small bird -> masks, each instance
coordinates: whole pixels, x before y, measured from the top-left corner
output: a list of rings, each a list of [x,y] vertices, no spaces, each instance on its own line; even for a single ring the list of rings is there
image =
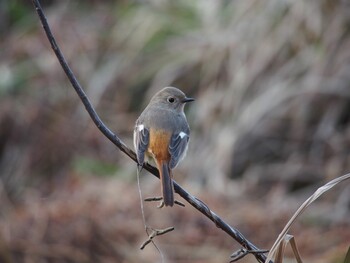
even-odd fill
[[[134,130],[134,145],[137,157],[138,165],[143,166],[145,154],[153,157],[159,172],[163,197],[163,202],[165,206],[174,206],[174,193],[172,177],[172,171],[185,156],[188,146],[190,135],[190,131],[184,111],[185,104],[194,100],[193,98],[189,98],[179,89],[172,87],[165,87],[154,95],[148,105],[141,114],[137,120]]]

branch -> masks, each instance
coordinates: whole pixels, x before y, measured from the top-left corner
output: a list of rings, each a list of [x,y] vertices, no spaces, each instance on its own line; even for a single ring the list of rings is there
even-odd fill
[[[99,130],[124,153],[137,163],[136,154],[121,141],[119,137],[112,132],[101,120],[88,98],[66,61],[56,42],[40,4],[39,0],[32,0],[33,4],[40,19],[42,25],[53,50],[63,69],[76,92],[80,98],[91,118]],[[184,199],[196,209],[211,220],[219,228],[220,228],[238,242],[246,251],[250,251],[256,258],[258,262],[265,262],[266,257],[263,252],[247,239],[236,229],[232,227],[221,219],[220,217],[210,210],[208,206],[200,200],[196,198],[182,188],[179,184],[174,181],[174,190]],[[159,174],[157,169],[146,162],[142,167],[155,176],[159,178]]]
[[[154,237],[165,234],[174,230],[174,227],[169,227],[165,229],[152,229],[152,231],[150,235],[149,233],[149,237],[140,247],[141,251],[142,250],[150,243],[151,243]]]

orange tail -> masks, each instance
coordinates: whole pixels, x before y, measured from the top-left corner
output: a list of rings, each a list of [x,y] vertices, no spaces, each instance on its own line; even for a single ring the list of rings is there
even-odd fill
[[[169,167],[167,162],[161,162],[159,168],[161,182],[162,186],[162,190],[164,205],[167,206],[173,206],[174,204],[174,193],[173,184],[171,176],[171,171]]]

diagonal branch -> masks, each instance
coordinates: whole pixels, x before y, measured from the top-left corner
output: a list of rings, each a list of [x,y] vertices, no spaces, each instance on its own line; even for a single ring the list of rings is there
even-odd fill
[[[70,68],[56,42],[40,4],[39,0],[32,0],[33,4],[40,19],[42,25],[53,50],[63,69],[76,92],[80,98],[91,118],[99,130],[124,153],[137,163],[136,154],[121,141],[119,137],[112,132],[102,121],[93,107],[86,94]],[[196,209],[211,220],[219,228],[220,228],[238,242],[243,247],[248,251],[252,251],[252,253],[256,258],[258,262],[265,262],[266,257],[263,252],[247,239],[236,229],[228,224],[212,211],[210,210],[208,206],[198,199],[193,196],[185,190],[177,183],[174,180],[174,190],[183,198]],[[159,174],[157,169],[146,162],[142,167],[159,178]]]

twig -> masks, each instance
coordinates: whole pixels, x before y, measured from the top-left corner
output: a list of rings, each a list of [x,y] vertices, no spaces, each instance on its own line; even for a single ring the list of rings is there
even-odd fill
[[[148,236],[148,240],[145,242],[143,244],[140,248],[142,250],[147,244],[152,243],[155,248],[158,252],[161,258],[161,262],[164,262],[164,258],[163,254],[161,250],[158,246],[153,240],[154,235],[152,238],[148,230],[152,230],[154,233],[154,229],[148,226],[146,220],[143,202],[142,192],[140,182],[140,174],[142,170],[142,166],[141,168],[138,164],[137,167],[137,181],[139,193],[140,201],[140,206],[141,210],[142,218],[144,225],[145,231]]]
[[[91,118],[99,130],[124,153],[137,163],[136,154],[122,142],[118,136],[117,136],[103,123],[93,107],[84,91],[68,65],[62,53],[57,44],[49,26],[40,4],[39,0],[32,0],[34,6],[53,50],[69,80],[80,98]],[[215,223],[216,226],[221,229],[233,238],[239,243],[248,251],[260,251],[257,247],[243,236],[239,231],[223,221],[220,217],[210,210],[208,206],[201,201],[190,194],[174,181],[174,190],[183,198],[196,209]],[[157,169],[146,162],[142,167],[154,175],[159,178],[159,174]],[[265,262],[266,256],[261,253],[254,254],[258,262]]]
[[[164,206],[163,197],[147,197],[149,198],[145,198],[144,201],[149,202],[155,202],[160,201],[160,204],[156,207],[158,208],[162,208]],[[177,200],[175,200],[174,203],[180,206],[185,207],[185,206],[186,205],[181,202]]]
[[[143,250],[146,246],[147,245],[152,242],[153,238],[157,236],[165,234],[174,230],[174,227],[169,227],[165,229],[152,229],[152,231],[150,235],[149,233],[149,237],[140,247],[140,249]]]
[[[231,258],[230,263],[235,262],[236,262],[244,257],[249,254],[262,254],[267,253],[270,251],[268,250],[249,250],[242,248],[238,250],[231,254]]]

